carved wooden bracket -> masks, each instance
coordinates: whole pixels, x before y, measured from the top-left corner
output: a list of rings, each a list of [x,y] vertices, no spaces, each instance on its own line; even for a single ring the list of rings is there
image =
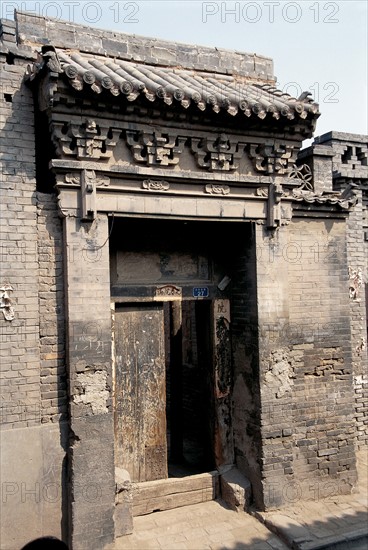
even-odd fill
[[[155,131],[151,133],[142,131],[143,132],[126,131],[127,144],[131,148],[134,160],[147,165],[164,166],[176,165],[179,161],[179,156],[183,150],[186,138],[172,134]]]
[[[216,137],[194,138],[191,139],[191,147],[197,161],[199,167],[208,169],[210,171],[233,171],[237,169],[236,159],[240,159],[243,153],[243,148],[237,143],[232,143],[226,134],[221,134]]]

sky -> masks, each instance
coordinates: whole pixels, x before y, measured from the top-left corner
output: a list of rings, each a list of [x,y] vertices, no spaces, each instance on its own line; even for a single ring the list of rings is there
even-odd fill
[[[50,17],[67,20],[99,28],[193,44],[212,46],[267,56],[273,58],[278,87],[291,95],[298,96],[302,91],[310,90],[314,99],[320,104],[321,115],[317,123],[316,135],[321,135],[331,130],[362,134],[368,134],[367,94],[368,72],[367,48],[368,0],[329,1],[303,0],[296,2],[277,0],[233,2],[190,0],[138,0],[132,1],[110,0],[60,0],[18,1],[2,0],[0,16],[11,19],[14,8]]]

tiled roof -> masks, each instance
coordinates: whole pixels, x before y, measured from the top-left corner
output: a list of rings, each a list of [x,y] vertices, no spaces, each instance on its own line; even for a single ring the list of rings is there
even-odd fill
[[[327,206],[332,206],[336,205],[344,210],[348,210],[357,203],[357,198],[353,191],[354,186],[350,185],[343,193],[325,192],[320,194],[316,194],[312,191],[294,190],[293,193],[293,200],[298,202],[302,202],[312,204],[323,204]]]
[[[52,71],[65,75],[73,88],[79,91],[88,88],[98,95],[104,90],[115,96],[125,96],[128,101],[135,101],[140,95],[151,101],[159,100],[168,105],[176,103],[187,109],[191,104],[202,111],[226,112],[234,116],[240,112],[246,117],[256,116],[263,120],[266,116],[278,119],[314,119],[319,115],[318,105],[311,100],[308,93],[303,93],[298,100],[269,84],[257,83],[243,76],[224,74],[134,62],[120,59],[64,50],[56,50],[51,46],[45,46],[43,50],[43,59],[30,74],[31,78],[46,66]]]

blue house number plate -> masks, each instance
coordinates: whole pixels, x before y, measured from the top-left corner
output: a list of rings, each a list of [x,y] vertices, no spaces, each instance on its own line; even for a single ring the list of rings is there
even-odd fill
[[[196,298],[202,297],[200,298],[205,298],[209,296],[209,288],[207,287],[194,287],[193,290],[193,297],[198,297]]]

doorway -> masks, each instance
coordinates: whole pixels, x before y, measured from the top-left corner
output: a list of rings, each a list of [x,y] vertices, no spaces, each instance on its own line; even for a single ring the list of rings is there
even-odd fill
[[[178,300],[159,303],[145,302],[115,305],[115,413],[116,461],[118,466],[127,470],[133,482],[149,481],[171,477],[182,477],[209,471],[214,468],[213,439],[213,413],[214,409],[211,320],[211,301]]]

